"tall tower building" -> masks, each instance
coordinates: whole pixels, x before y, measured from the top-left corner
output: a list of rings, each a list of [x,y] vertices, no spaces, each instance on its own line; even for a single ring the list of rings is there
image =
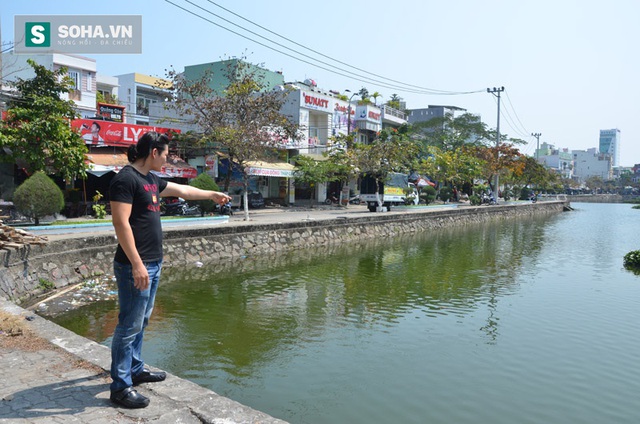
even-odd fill
[[[612,166],[615,167],[620,166],[620,129],[608,129],[606,130],[600,130],[599,145],[599,152],[602,153],[609,154],[612,159]]]

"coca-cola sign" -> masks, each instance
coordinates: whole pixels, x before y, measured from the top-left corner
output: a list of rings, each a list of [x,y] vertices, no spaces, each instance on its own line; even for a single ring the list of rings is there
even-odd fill
[[[180,130],[153,126],[136,125],[109,121],[86,119],[78,119],[71,122],[72,127],[78,129],[88,145],[103,146],[122,146],[126,147],[137,142],[140,137],[147,132],[151,131],[166,134],[170,137],[174,133],[180,133]]]

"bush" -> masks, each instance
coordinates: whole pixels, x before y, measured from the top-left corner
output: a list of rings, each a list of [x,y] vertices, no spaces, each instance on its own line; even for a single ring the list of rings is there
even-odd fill
[[[105,218],[107,214],[106,209],[106,205],[102,204],[99,203],[103,196],[100,192],[96,190],[96,194],[93,196],[93,200],[94,204],[93,203],[92,208],[95,214],[97,219],[103,219]]]
[[[63,191],[56,185],[54,181],[50,178],[42,171],[37,171],[19,186],[15,191],[13,198],[13,202],[18,212],[34,220],[35,224],[39,225],[40,218],[58,213],[65,207]]]
[[[640,270],[640,250],[635,250],[637,251],[632,251],[627,253],[624,257],[624,261],[623,264],[625,268],[630,269]]]
[[[422,199],[425,203],[426,204],[432,203],[436,198],[436,192],[435,188],[429,185],[424,187],[423,187],[420,193],[420,199]]]
[[[219,187],[213,179],[212,177],[205,173],[201,173],[198,177],[190,181],[189,185],[205,190],[219,191]],[[216,204],[211,200],[196,200],[189,203],[193,203],[199,206],[202,217],[206,213],[212,212],[215,210]]]
[[[476,194],[474,194],[469,197],[470,203],[473,206],[480,206],[482,201],[480,196]]]
[[[525,186],[520,190],[520,195],[519,200],[528,200],[530,199],[532,190],[529,188]]]
[[[441,188],[439,193],[439,197],[442,201],[446,203],[448,201],[453,197],[453,191],[451,187],[445,186]]]

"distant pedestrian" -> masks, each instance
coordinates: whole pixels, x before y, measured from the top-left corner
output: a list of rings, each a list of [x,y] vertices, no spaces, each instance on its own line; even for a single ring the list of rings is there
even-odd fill
[[[149,403],[149,399],[138,393],[132,386],[142,383],[163,381],[166,377],[165,372],[152,372],[145,367],[141,354],[144,331],[152,312],[162,266],[162,232],[160,216],[160,197],[179,197],[196,200],[210,199],[223,206],[232,199],[223,193],[165,181],[151,171],[160,171],[167,158],[169,138],[165,135],[150,131],[142,136],[136,144],[129,147],[128,154],[129,165],[125,166],[112,180],[110,187],[110,195],[112,219],[118,241],[114,262],[114,273],[118,286],[119,316],[112,342],[112,353],[110,399],[116,404],[129,408],[145,408]]]

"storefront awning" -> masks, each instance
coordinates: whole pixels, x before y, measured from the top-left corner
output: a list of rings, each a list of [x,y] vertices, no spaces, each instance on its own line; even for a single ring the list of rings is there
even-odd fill
[[[258,176],[281,177],[293,177],[295,168],[295,166],[283,161],[272,162],[260,161],[248,161],[246,164],[246,170],[248,175]]]
[[[118,172],[123,167],[129,163],[126,153],[122,152],[120,149],[107,148],[103,149],[94,149],[87,154],[86,157],[88,164],[86,171],[88,173],[99,177],[108,173],[109,172]]]
[[[111,171],[117,172],[129,163],[127,154],[118,149],[106,148],[102,151],[95,149],[86,155],[88,163],[87,172],[97,176],[101,176]],[[162,167],[161,172],[154,172],[159,176],[165,178],[181,178],[192,179],[198,177],[197,169],[191,166],[180,158],[172,154],[168,159],[166,164]]]

